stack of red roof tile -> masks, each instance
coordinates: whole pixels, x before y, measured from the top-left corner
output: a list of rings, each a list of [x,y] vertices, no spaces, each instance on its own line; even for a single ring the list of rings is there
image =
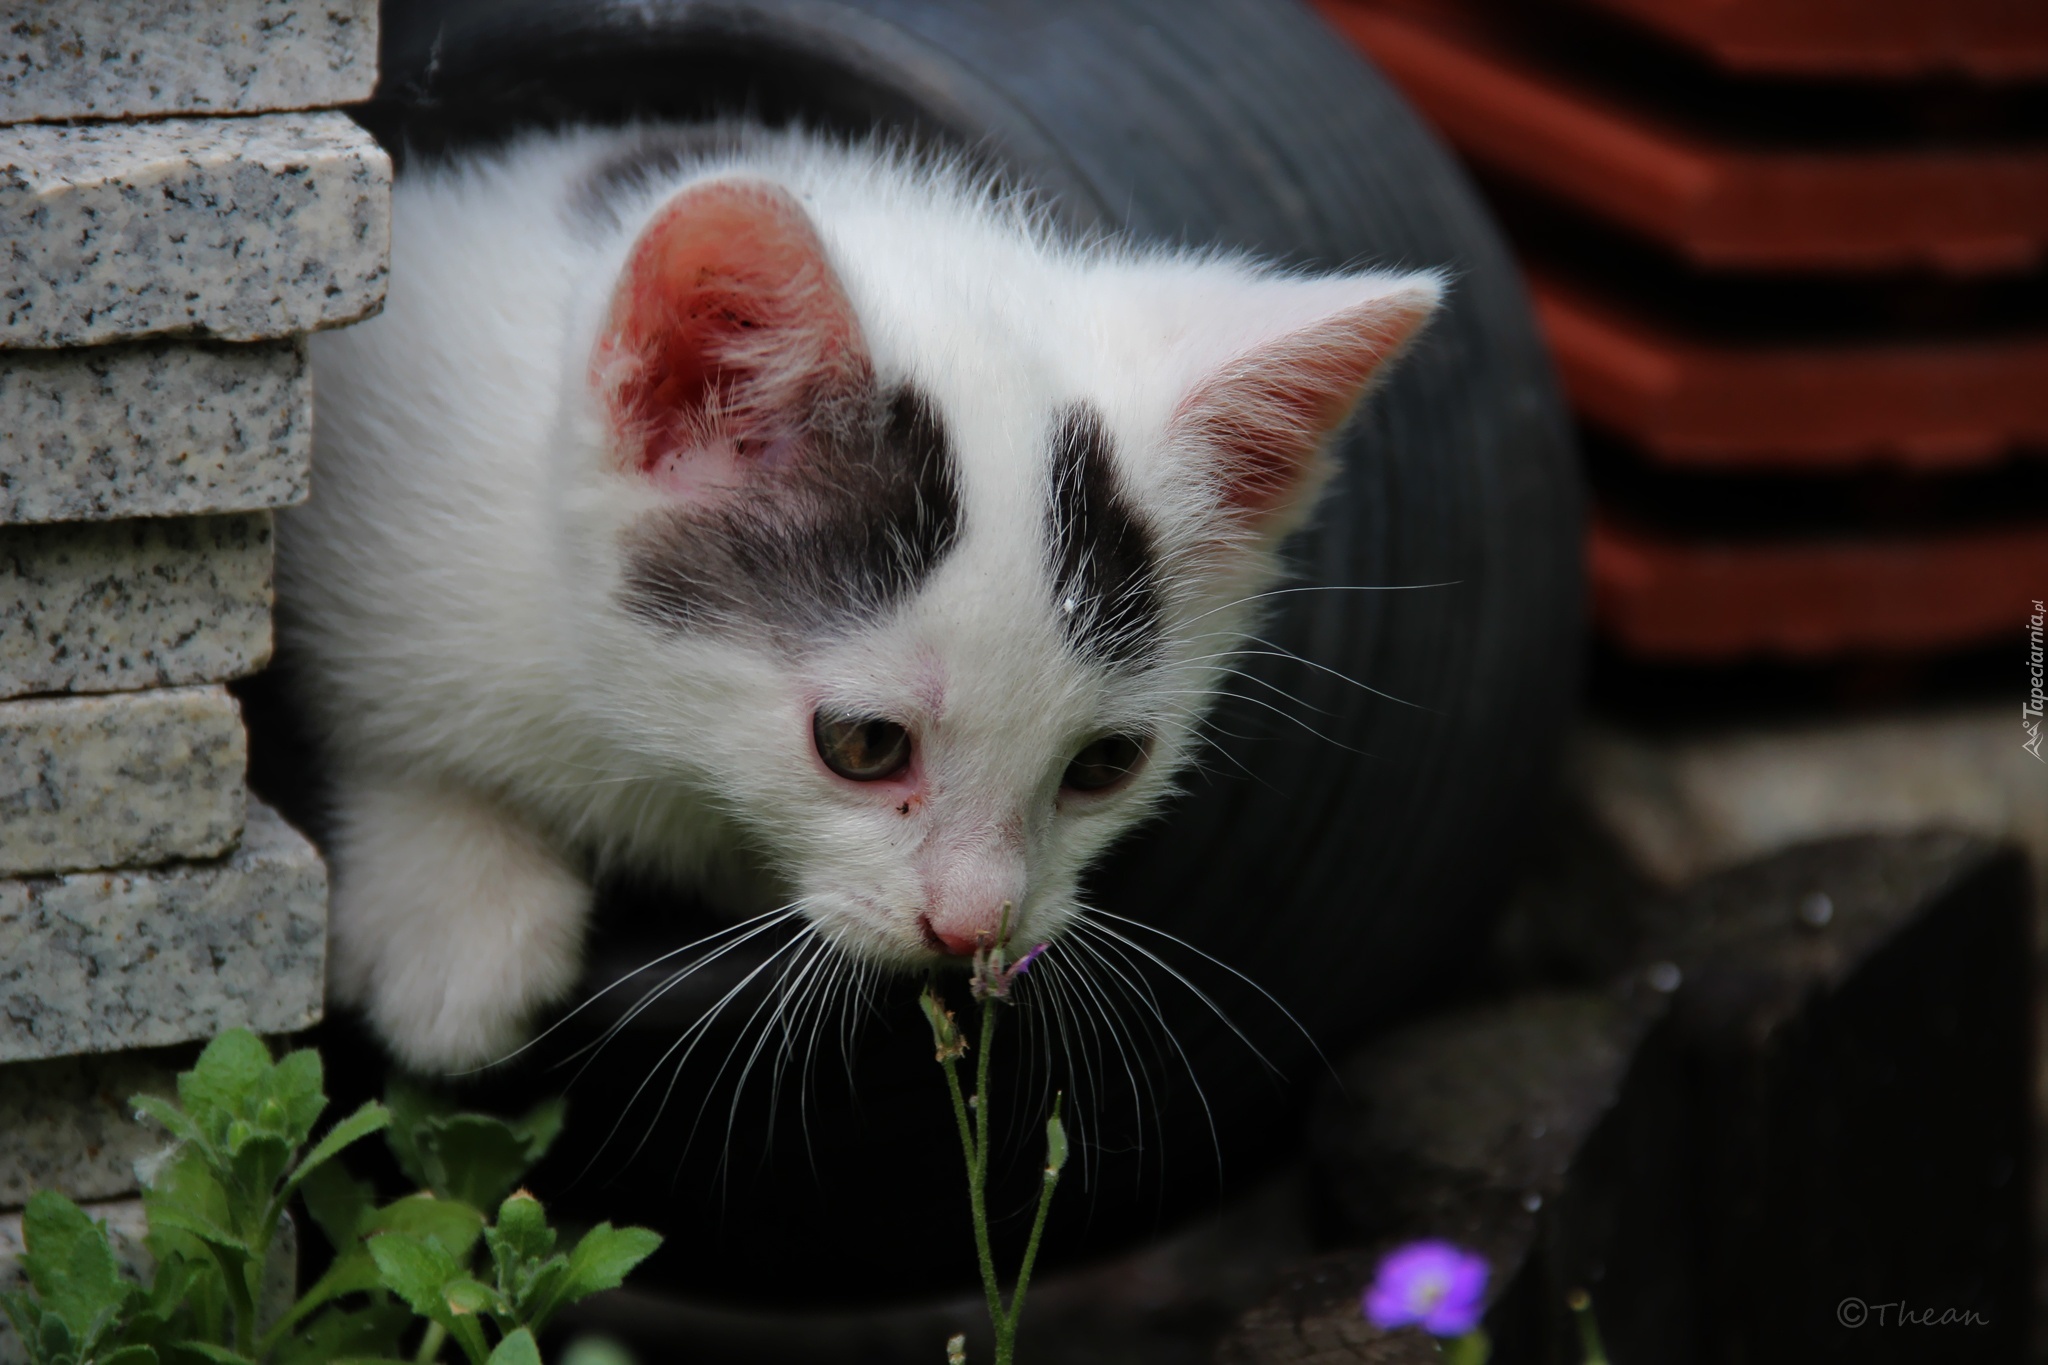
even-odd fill
[[[1328,18],[1372,57],[1477,170],[1523,252],[1540,317],[1592,447],[1596,510],[1590,555],[1597,621],[1605,637],[1636,657],[1671,660],[1929,651],[1972,645],[2017,631],[2048,584],[2048,485],[2029,468],[2048,447],[2048,3],[1968,0],[1317,0]],[[1774,515],[1773,502],[1825,510],[1803,518]]]

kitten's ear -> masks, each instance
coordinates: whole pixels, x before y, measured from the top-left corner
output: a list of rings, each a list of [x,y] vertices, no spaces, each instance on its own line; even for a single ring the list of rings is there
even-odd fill
[[[1174,438],[1196,449],[1223,509],[1252,528],[1266,533],[1287,530],[1303,513],[1328,472],[1326,447],[1395,354],[1420,330],[1439,304],[1443,287],[1437,275],[1372,275],[1323,280],[1260,281],[1220,311],[1204,345],[1225,355],[1205,362],[1171,419]]]
[[[756,178],[728,177],[685,189],[666,204],[638,237],[615,290],[595,354],[592,376],[608,408],[622,466],[677,488],[715,488],[745,481],[752,463],[779,461],[800,440],[819,403],[865,378],[870,366],[857,320],[809,217],[787,190]]]

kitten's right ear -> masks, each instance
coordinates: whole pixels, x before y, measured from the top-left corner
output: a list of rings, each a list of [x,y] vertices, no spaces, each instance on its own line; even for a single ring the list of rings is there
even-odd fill
[[[605,403],[621,469],[642,474],[673,491],[699,494],[739,486],[762,470],[790,460],[820,402],[862,380],[870,367],[857,320],[809,217],[787,190],[756,178],[728,177],[687,188],[666,203],[637,239],[615,290],[593,360],[593,379]]]
[[[1218,303],[1208,326],[1199,331],[1200,345],[1223,350],[1223,359],[1209,361],[1175,412],[1172,430],[1200,454],[1217,501],[1234,522],[1268,533],[1281,533],[1297,524],[1330,470],[1326,446],[1389,362],[1425,324],[1441,302],[1443,282],[1432,272],[1403,275],[1378,274],[1264,281]]]

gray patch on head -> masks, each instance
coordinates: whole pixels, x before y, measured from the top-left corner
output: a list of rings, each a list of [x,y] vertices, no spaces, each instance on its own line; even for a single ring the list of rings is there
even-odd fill
[[[906,384],[888,392],[869,387],[823,404],[797,458],[784,469],[769,472],[713,510],[678,508],[638,528],[628,540],[622,600],[629,613],[666,633],[760,634],[764,631],[785,647],[840,635],[881,618],[921,588],[959,539],[962,514],[955,459],[941,421],[928,398]]]
[[[1152,534],[1124,491],[1117,476],[1111,442],[1099,414],[1088,404],[1076,404],[1061,414],[1052,436],[1048,544],[1055,613],[1069,646],[1085,656],[1109,665],[1128,666],[1145,662],[1158,648],[1162,622]]]

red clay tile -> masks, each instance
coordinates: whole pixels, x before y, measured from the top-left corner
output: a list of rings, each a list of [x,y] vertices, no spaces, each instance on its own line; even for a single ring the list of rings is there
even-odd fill
[[[1982,81],[2014,81],[2048,77],[2048,5],[2036,0],[1580,0],[1626,18],[1698,50],[1730,70],[1771,75],[1908,79],[1958,73]]]
[[[2001,458],[2017,447],[2048,446],[2048,333],[1973,342],[1841,344],[1837,346],[1710,343],[1691,339],[1666,324],[1593,297],[1539,273],[1530,279],[1539,315],[1573,403],[1589,422],[1622,436],[1660,462],[1693,467],[1788,466],[1811,469],[1881,462],[1930,471],[1965,467]]]
[[[1325,16],[1369,54],[1464,154],[1659,242],[1697,264],[1713,268],[1865,270],[1926,266],[1957,275],[2026,269],[2048,257],[2048,144],[2011,149],[1785,152],[1724,144],[1593,92],[1486,40],[1478,31],[1386,13],[1354,0],[1316,0]]]
[[[1757,655],[1810,659],[1859,652],[1917,652],[1979,644],[2020,631],[2036,598],[2048,598],[2048,525],[1902,541],[1718,544],[1665,541],[1596,518],[1588,540],[1595,621],[1600,631],[1635,656],[1672,661],[1729,660]]]

